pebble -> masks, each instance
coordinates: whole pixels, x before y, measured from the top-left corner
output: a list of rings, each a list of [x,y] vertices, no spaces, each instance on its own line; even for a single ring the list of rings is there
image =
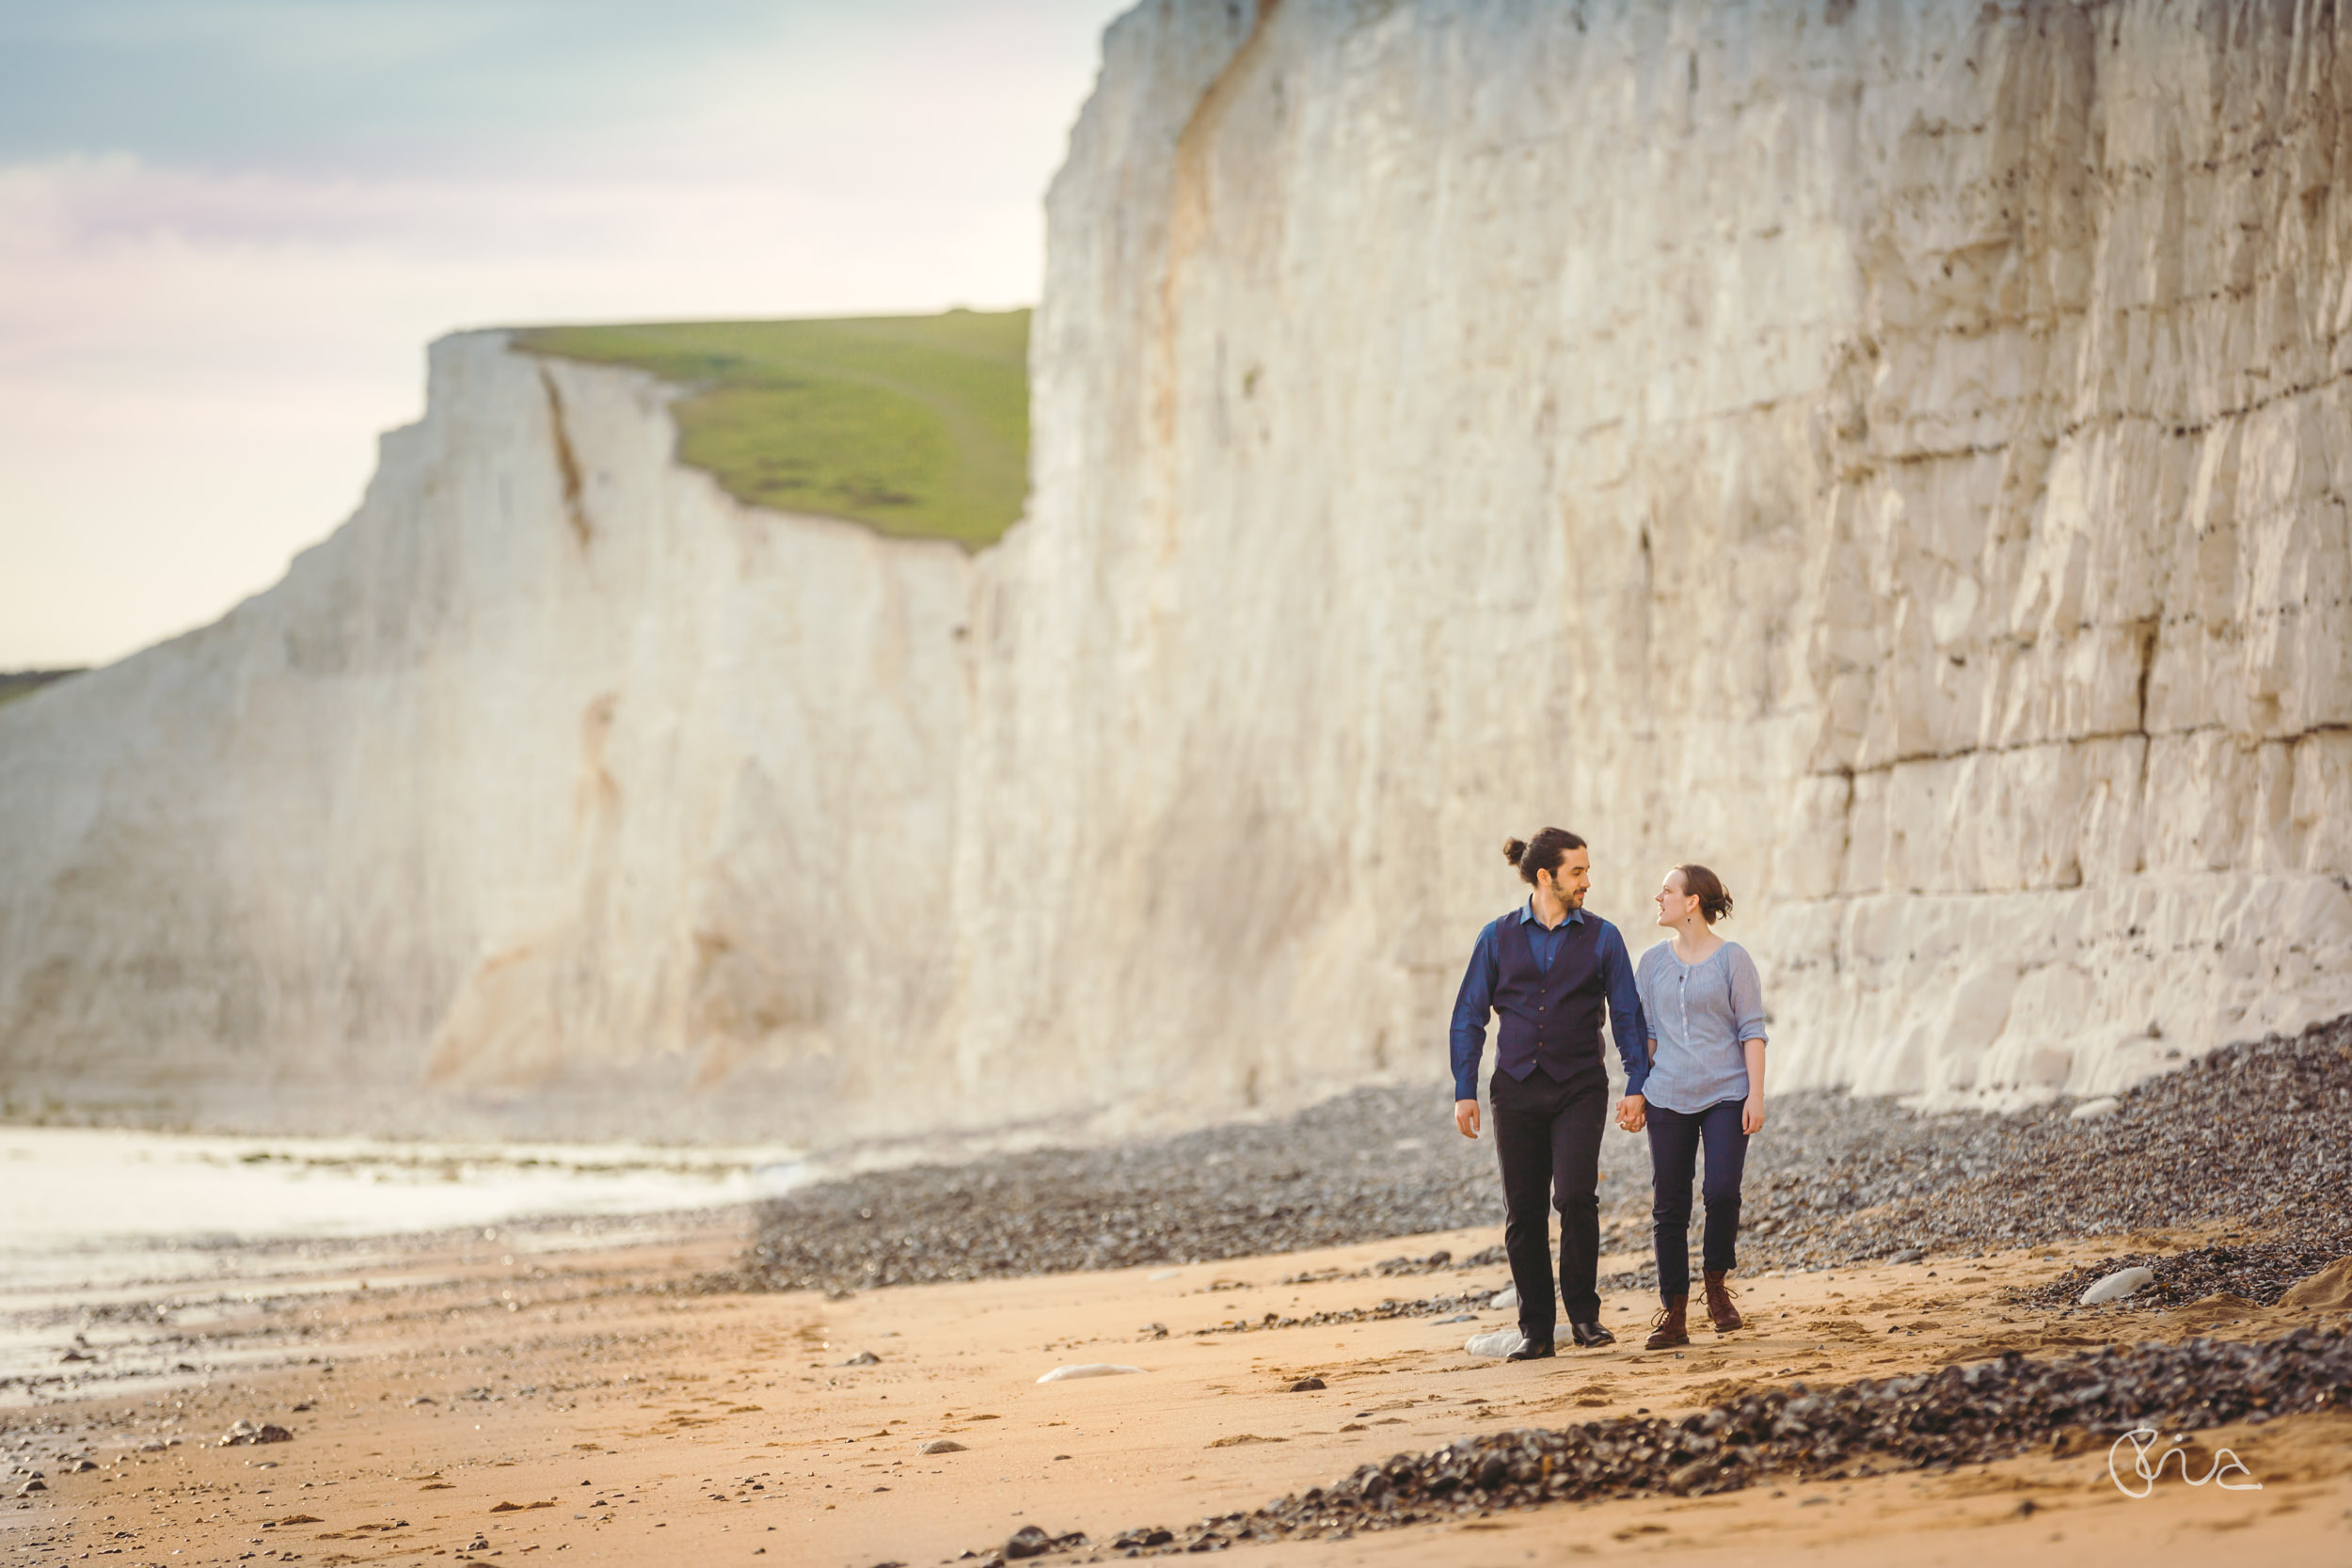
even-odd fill
[[[1326,1389],[1327,1386],[1322,1378],[1314,1376],[1302,1377],[1292,1384],[1288,1391],[1295,1392],[1317,1391]]]
[[[763,1205],[758,1236],[739,1270],[704,1281],[700,1289],[837,1289],[1151,1265],[1152,1280],[1171,1279],[1194,1263],[1423,1233],[1499,1221],[1500,1193],[1488,1147],[1449,1134],[1412,1150],[1388,1150],[1397,1120],[1450,1124],[1451,1096],[1435,1079],[1430,1085],[1359,1089],[1276,1122],[1225,1126],[1108,1148],[1040,1148],[971,1162],[871,1171],[807,1186]],[[1384,1260],[1378,1273],[1431,1271],[1454,1261],[1435,1256]]]
[[[1515,1286],[1507,1287],[1497,1292],[1488,1302],[1488,1307],[1495,1309],[1504,1309],[1516,1307],[1519,1302],[1519,1297]]]
[[[1066,1365],[1057,1368],[1039,1378],[1037,1382],[1041,1384],[1085,1378],[1140,1373],[1144,1369],[1128,1365],[1105,1363]]]
[[[1747,1149],[1740,1272],[1819,1269],[1932,1252],[1940,1259],[2196,1223],[2236,1223],[2247,1232],[2217,1250],[2115,1259],[2010,1299],[2069,1306],[2099,1275],[2139,1263],[2154,1268],[2158,1285],[2131,1298],[2133,1310],[2226,1291],[2267,1306],[2294,1282],[2352,1250],[2341,1169],[2312,1151],[2352,1146],[2352,1017],[2296,1036],[2226,1047],[2116,1095],[2117,1112],[2083,1121],[2058,1104],[2005,1114],[1916,1114],[1890,1099],[1806,1090],[1772,1096],[1772,1123]],[[818,1290],[1209,1260],[1502,1224],[1502,1195],[1486,1145],[1450,1136],[1392,1149],[1396,1127],[1450,1117],[1449,1085],[1358,1089],[1287,1117],[1106,1148],[1033,1150],[965,1164],[868,1172],[800,1189],[763,1207],[756,1241],[737,1270],[699,1280],[697,1290]],[[1603,1251],[1646,1253],[1648,1165],[1645,1140],[1613,1134],[1603,1144]],[[1504,1260],[1499,1246],[1461,1260],[1438,1255],[1387,1259],[1360,1273],[1386,1275],[1491,1267]],[[1653,1265],[1603,1275],[1603,1291],[1654,1289]]]
[[[1238,1544],[1399,1528],[1587,1498],[1725,1494],[1772,1476],[1820,1482],[1899,1470],[1980,1464],[2016,1456],[2074,1432],[2110,1433],[2142,1425],[2182,1433],[2239,1421],[2340,1407],[2352,1391],[2352,1339],[2343,1328],[2302,1328],[2273,1341],[2193,1340],[2100,1349],[2041,1361],[2011,1352],[1994,1360],[1813,1390],[1803,1383],[1746,1394],[1678,1419],[1641,1415],[1556,1428],[1488,1433],[1424,1453],[1401,1453],[1248,1512],[1211,1516],[1182,1531],[1160,1527],[1120,1531],[1109,1547],[1123,1555],[1214,1551]]]
[[[1066,1551],[1089,1545],[1088,1537],[1080,1530],[1057,1537],[1034,1525],[1023,1527],[1010,1537],[1001,1550],[1002,1558],[1009,1560],[1041,1556],[1053,1552]]]
[[[282,1426],[240,1419],[219,1439],[220,1446],[244,1446],[291,1441],[293,1433]]]
[[[1484,1306],[1488,1298],[1484,1291],[1422,1298],[1387,1298],[1373,1307],[1321,1310],[1303,1317],[1289,1317],[1271,1311],[1255,1320],[1232,1320],[1192,1331],[1196,1336],[1353,1323],[1413,1317],[1444,1316],[1445,1323],[1475,1321],[1475,1312],[1464,1312],[1464,1307]]]
[[[948,1438],[938,1438],[924,1443],[918,1447],[918,1453],[929,1455],[968,1451],[966,1446]]]
[[[2082,1101],[2070,1112],[2070,1119],[2076,1121],[2090,1120],[2109,1116],[2122,1106],[2121,1098],[2114,1096],[2104,1096]]]
[[[880,1365],[882,1359],[871,1350],[861,1352],[857,1354],[838,1364],[843,1367]]]
[[[2258,1306],[2277,1305],[2296,1283],[2352,1251],[2352,1226],[2344,1214],[2321,1212],[2297,1214],[2295,1224],[2280,1226],[2258,1238],[2238,1237],[2171,1253],[2130,1253],[2073,1269],[2044,1285],[2010,1291],[2010,1300],[2023,1306],[2076,1309],[2084,1287],[2124,1265],[2151,1268],[2156,1283],[2108,1307],[2117,1311],[2156,1309],[2225,1292]]]
[[[1464,1348],[1471,1355],[1486,1358],[1503,1358],[1519,1349],[1525,1342],[1524,1337],[1516,1327],[1470,1336]]]
[[[1877,1256],[1880,1237],[1944,1253],[2007,1248],[2198,1223],[2234,1222],[2268,1233],[2269,1255],[2234,1247],[2230,1262],[2195,1281],[2194,1295],[2227,1290],[2267,1304],[2290,1283],[2352,1249],[2352,1214],[2347,1213],[2341,1173],[2310,1152],[2352,1142],[2352,1018],[2286,1037],[2226,1047],[2125,1091],[2117,1114],[2081,1122],[2053,1107],[2004,1117],[1931,1118],[1970,1151],[1959,1169],[1922,1172],[1919,1186],[1892,1180],[1886,1198],[1875,1174],[1856,1198],[1882,1203],[1873,1212],[1833,1217],[1817,1227],[1813,1249],[1825,1263]],[[2154,1264],[2159,1284],[2186,1289],[2194,1264]],[[2149,1259],[2107,1260],[2099,1275]],[[2096,1275],[2074,1276],[2070,1300]]]
[[[2131,1267],[2112,1273],[2100,1279],[2084,1291],[2078,1299],[2080,1305],[2098,1305],[2119,1300],[2131,1295],[2153,1282],[2155,1277],[2153,1271],[2146,1267]]]

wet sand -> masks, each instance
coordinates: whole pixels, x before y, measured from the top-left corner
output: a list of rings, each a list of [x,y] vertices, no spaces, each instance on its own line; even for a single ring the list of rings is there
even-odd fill
[[[1502,1268],[1284,1285],[1280,1279],[1444,1248],[1467,1258],[1500,1239],[1491,1227],[1197,1265],[880,1289],[835,1300],[815,1292],[698,1294],[741,1255],[751,1220],[719,1215],[649,1241],[552,1252],[475,1238],[417,1244],[389,1268],[261,1299],[174,1341],[197,1371],[152,1370],[130,1337],[69,1369],[84,1380],[0,1401],[0,1451],[16,1470],[0,1497],[0,1560],[31,1563],[430,1562],[541,1556],[568,1561],[925,1565],[999,1546],[1025,1523],[1104,1542],[1132,1526],[1182,1526],[1336,1480],[1362,1463],[1485,1432],[1703,1407],[1755,1385],[1827,1385],[1986,1358],[2198,1334],[2264,1339],[2313,1321],[2310,1314],[2225,1302],[2168,1311],[2052,1312],[2001,1304],[2001,1294],[2118,1249],[2119,1238],[1968,1259],[1858,1266],[1740,1281],[1749,1328],[1725,1337],[1700,1326],[1680,1354],[1639,1348],[1651,1303],[1628,1291],[1604,1298],[1619,1345],[1522,1365],[1471,1359],[1465,1338],[1511,1322],[1510,1312],[1203,1334],[1196,1330],[1507,1283]],[[2233,1449],[2263,1489],[2227,1492],[2169,1478],[2140,1500],[2109,1482],[2104,1445],[1956,1469],[1760,1486],[1714,1497],[1559,1504],[1455,1523],[1234,1549],[1249,1561],[1500,1563],[1630,1557],[1648,1562],[2075,1562],[2087,1558],[2201,1563],[2253,1547],[2308,1561],[2352,1561],[2352,1418],[2328,1414],[2205,1431],[2190,1447]],[[1123,1362],[1141,1373],[1039,1385],[1057,1365]],[[237,1420],[283,1425],[286,1442],[218,1447]],[[2130,1240],[2165,1250],[2202,1239],[2184,1230]],[[15,1496],[32,1467],[48,1490]],[[938,1437],[962,1450],[921,1454]]]

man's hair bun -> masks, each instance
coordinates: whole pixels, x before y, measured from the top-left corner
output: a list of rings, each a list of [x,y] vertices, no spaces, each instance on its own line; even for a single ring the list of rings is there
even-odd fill
[[[1546,827],[1538,832],[1530,842],[1514,837],[1506,840],[1503,849],[1506,860],[1518,868],[1523,880],[1533,885],[1539,872],[1557,873],[1565,855],[1569,850],[1585,847],[1583,840],[1576,834],[1555,827]]]

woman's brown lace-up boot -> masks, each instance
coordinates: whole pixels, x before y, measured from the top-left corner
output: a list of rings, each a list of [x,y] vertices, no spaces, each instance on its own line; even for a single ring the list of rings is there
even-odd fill
[[[1741,1328],[1744,1321],[1733,1303],[1732,1295],[1725,1282],[1726,1271],[1704,1271],[1704,1291],[1708,1313],[1714,1327],[1719,1333],[1726,1333]]]
[[[1652,1331],[1645,1342],[1645,1348],[1656,1351],[1690,1343],[1686,1323],[1688,1292],[1672,1296],[1652,1320]]]

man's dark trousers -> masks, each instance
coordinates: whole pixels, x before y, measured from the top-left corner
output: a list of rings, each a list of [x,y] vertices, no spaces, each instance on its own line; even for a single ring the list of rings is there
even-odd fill
[[[1596,1323],[1600,1313],[1596,1279],[1598,1251],[1597,1160],[1606,1123],[1609,1084],[1603,1064],[1597,1060],[1561,1081],[1538,1066],[1522,1081],[1498,1069],[1488,1086],[1506,1205],[1505,1247],[1518,1298],[1519,1327],[1531,1343],[1552,1341],[1556,1321],[1547,1204],[1558,1209],[1563,1228],[1557,1290],[1571,1323]]]

